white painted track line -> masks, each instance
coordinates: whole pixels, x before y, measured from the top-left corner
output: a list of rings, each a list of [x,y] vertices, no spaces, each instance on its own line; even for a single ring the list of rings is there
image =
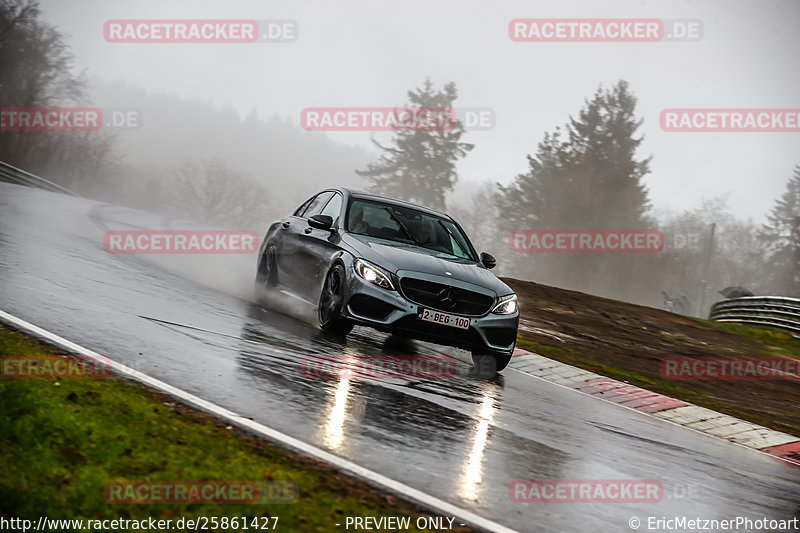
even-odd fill
[[[105,365],[110,365],[116,373],[135,380],[230,422],[230,423],[272,440],[306,455],[330,464],[340,469],[404,497],[438,513],[447,516],[455,517],[470,526],[498,533],[516,533],[516,531],[387,477],[290,436],[244,417],[215,404],[121,364],[10,314],[0,310],[0,320],[6,323],[64,349]]]

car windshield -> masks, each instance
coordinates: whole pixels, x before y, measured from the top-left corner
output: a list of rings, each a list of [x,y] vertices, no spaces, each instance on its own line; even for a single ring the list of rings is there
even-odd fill
[[[462,231],[450,220],[408,207],[362,199],[354,199],[350,205],[347,216],[347,231],[351,233],[384,239],[404,244],[413,245],[459,258],[476,261],[473,251]]]

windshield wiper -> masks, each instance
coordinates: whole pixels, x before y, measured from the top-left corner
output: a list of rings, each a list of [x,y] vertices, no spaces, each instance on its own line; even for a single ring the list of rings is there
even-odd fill
[[[390,208],[384,207],[387,212],[391,218],[393,220],[397,223],[404,232],[417,246],[421,246],[421,244],[398,218],[395,217]]]

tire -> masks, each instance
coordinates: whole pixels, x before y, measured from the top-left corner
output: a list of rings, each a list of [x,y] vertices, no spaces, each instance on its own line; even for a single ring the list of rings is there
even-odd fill
[[[475,372],[478,376],[490,378],[495,377],[497,373],[505,369],[510,362],[512,356],[511,354],[507,355],[483,354],[473,352],[472,356]]]
[[[347,335],[353,328],[355,324],[351,321],[341,316],[343,304],[343,296],[345,285],[345,271],[342,265],[338,264],[333,266],[326,276],[320,297],[318,308],[318,319],[321,330],[340,335]]]
[[[257,268],[256,281],[256,290],[265,288],[270,289],[276,287],[278,284],[277,269],[275,246],[270,245],[262,256]]]

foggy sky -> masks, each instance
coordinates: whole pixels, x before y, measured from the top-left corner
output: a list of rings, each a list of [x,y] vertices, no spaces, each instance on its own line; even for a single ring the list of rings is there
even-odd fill
[[[658,119],[663,108],[800,108],[800,35],[800,1],[608,1],[538,2],[530,0],[497,2],[455,0],[421,1],[341,1],[207,2],[196,1],[42,0],[44,19],[68,34],[67,41],[76,57],[76,68],[107,81],[121,80],[152,92],[167,93],[232,105],[244,115],[255,108],[262,118],[277,114],[298,123],[303,107],[400,106],[406,102],[406,92],[430,77],[437,86],[454,80],[460,93],[455,106],[492,108],[498,120],[493,130],[470,132],[462,139],[477,146],[458,166],[462,181],[492,180],[506,183],[527,168],[525,155],[534,152],[544,133],[564,124],[570,115],[575,115],[600,84],[607,87],[625,78],[639,100],[637,110],[645,137],[638,157],[652,155],[651,172],[645,179],[655,208],[681,210],[696,207],[702,198],[730,192],[730,206],[737,215],[759,220],[782,192],[800,158],[800,133],[673,133],[661,131]],[[299,39],[292,43],[210,44],[126,44],[105,42],[102,23],[110,19],[293,19],[299,24]],[[613,43],[512,43],[507,30],[511,18],[674,18],[702,20],[705,34],[699,42]],[[342,143],[369,146],[369,132],[320,133]],[[379,133],[377,140],[387,140],[391,134]]]

